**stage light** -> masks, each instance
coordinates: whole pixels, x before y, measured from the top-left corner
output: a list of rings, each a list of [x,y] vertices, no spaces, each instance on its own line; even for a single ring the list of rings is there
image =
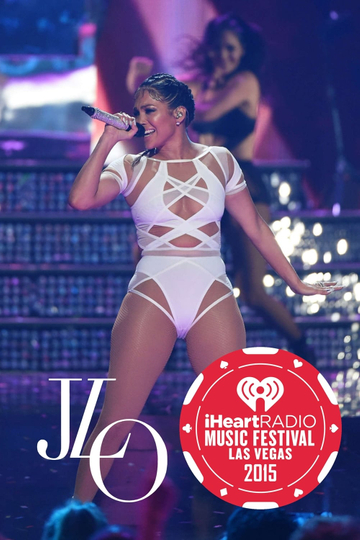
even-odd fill
[[[290,239],[286,238],[279,238],[281,239],[276,238],[279,244],[284,255],[288,258],[294,253],[294,246]]]
[[[277,220],[272,223],[271,228],[273,231],[274,232],[278,232],[281,228],[281,224],[280,220]]]
[[[281,244],[282,241],[285,241],[289,239],[291,234],[290,230],[287,228],[283,228],[279,230],[275,236],[276,236],[276,240]]]
[[[305,224],[302,222],[300,221],[295,224],[294,231],[298,232],[296,233],[302,236],[305,232],[306,228],[305,229]]]
[[[240,296],[240,289],[236,287],[234,287],[233,290],[234,297],[237,298]]]
[[[291,225],[291,220],[287,215],[280,220],[281,226],[284,229],[288,229]]]
[[[264,286],[268,288],[273,287],[275,281],[273,276],[269,274],[268,274],[264,276],[263,281]]]
[[[318,313],[318,312],[320,308],[319,304],[315,303],[311,305],[307,308],[307,313],[311,315]]]
[[[323,258],[324,263],[326,264],[330,263],[332,259],[332,255],[331,252],[328,251],[324,253]]]
[[[287,296],[290,297],[294,297],[295,295],[295,294],[291,289],[289,286],[287,286],[285,291]]]
[[[342,239],[337,242],[337,253],[338,251],[339,255],[342,255],[346,253],[348,249],[348,242],[345,240],[347,239]]]
[[[306,279],[306,282],[313,284],[323,279],[323,275],[321,273],[319,274],[315,272],[308,274],[305,279]]]
[[[278,173],[275,172],[270,175],[270,181],[271,187],[275,188],[279,186],[280,184],[280,178]]]
[[[318,254],[316,250],[317,249],[308,249],[303,252],[301,257],[304,264],[313,265],[317,263],[318,259]]]
[[[316,236],[320,236],[322,234],[323,230],[323,228],[321,224],[319,223],[315,223],[313,227],[312,231],[315,237]]]
[[[356,301],[360,302],[360,283],[356,283],[353,289],[353,293],[355,297]]]
[[[31,107],[43,107],[47,105],[56,105],[76,102],[85,103],[92,103],[94,99],[96,87],[96,66],[89,66],[84,68],[73,71],[67,74],[52,74],[45,76],[34,76],[30,79],[19,80],[13,79],[5,87],[3,91],[3,100],[7,110],[25,109]]]
[[[286,182],[282,182],[279,187],[279,194],[280,198],[283,198],[288,199],[291,193],[291,186]]]

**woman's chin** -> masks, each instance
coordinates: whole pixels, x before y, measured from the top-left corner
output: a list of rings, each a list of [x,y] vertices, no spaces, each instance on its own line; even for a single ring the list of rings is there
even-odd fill
[[[229,66],[229,68],[224,74],[225,78],[228,78],[234,75],[237,71],[239,67],[238,65],[234,65],[236,66],[231,66],[231,69]]]
[[[154,143],[150,140],[148,140],[145,136],[144,141],[144,143],[146,150],[150,150],[154,148]]]
[[[154,146],[149,144],[146,144],[145,142],[145,148],[147,151],[155,149],[154,148]]]

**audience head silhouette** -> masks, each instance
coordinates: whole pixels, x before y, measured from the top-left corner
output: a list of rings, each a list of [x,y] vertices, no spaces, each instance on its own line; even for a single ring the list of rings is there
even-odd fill
[[[128,529],[121,526],[113,525],[106,527],[92,536],[90,540],[134,540],[134,535]]]
[[[297,531],[291,536],[291,540],[360,540],[360,520],[347,516],[335,516],[333,517],[314,517],[309,520]]]
[[[292,533],[296,530],[297,526],[292,516],[281,509],[261,510],[255,510],[240,508],[233,512],[228,521],[227,526],[227,531],[226,540],[289,540]]]
[[[92,534],[103,528],[107,525],[107,521],[101,510],[93,503],[82,503],[73,499],[68,501],[61,507],[54,510],[45,524],[43,534],[41,540],[89,540]]]

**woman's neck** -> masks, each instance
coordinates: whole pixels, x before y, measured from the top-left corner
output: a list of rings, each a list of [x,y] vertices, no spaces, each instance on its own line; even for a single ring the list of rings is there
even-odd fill
[[[169,141],[159,148],[156,154],[156,158],[163,160],[172,160],[191,159],[195,158],[199,154],[198,145],[192,142],[188,136],[186,132],[183,137],[179,140],[173,140]]]
[[[232,73],[225,74],[218,76],[213,72],[214,73],[209,74],[208,78],[205,81],[205,87],[210,89],[217,90],[225,87],[229,81],[230,80],[241,71],[238,67],[237,69],[231,72]]]

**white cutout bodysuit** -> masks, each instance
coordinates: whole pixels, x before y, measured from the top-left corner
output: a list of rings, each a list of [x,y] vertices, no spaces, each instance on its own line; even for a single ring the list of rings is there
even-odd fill
[[[246,185],[241,169],[231,153],[223,147],[208,147],[202,154],[191,160],[160,160],[144,157],[132,168],[132,174],[129,179],[124,164],[125,156],[112,162],[104,171],[114,177],[119,184],[121,193],[127,198],[136,227],[138,243],[142,251],[142,257],[128,286],[128,291],[141,296],[156,305],[175,325],[178,337],[184,338],[191,327],[213,307],[232,294],[232,286],[226,274],[224,263],[220,255],[220,222],[225,206],[225,196],[244,189]],[[211,294],[207,303],[207,293],[216,281],[224,285]]]

